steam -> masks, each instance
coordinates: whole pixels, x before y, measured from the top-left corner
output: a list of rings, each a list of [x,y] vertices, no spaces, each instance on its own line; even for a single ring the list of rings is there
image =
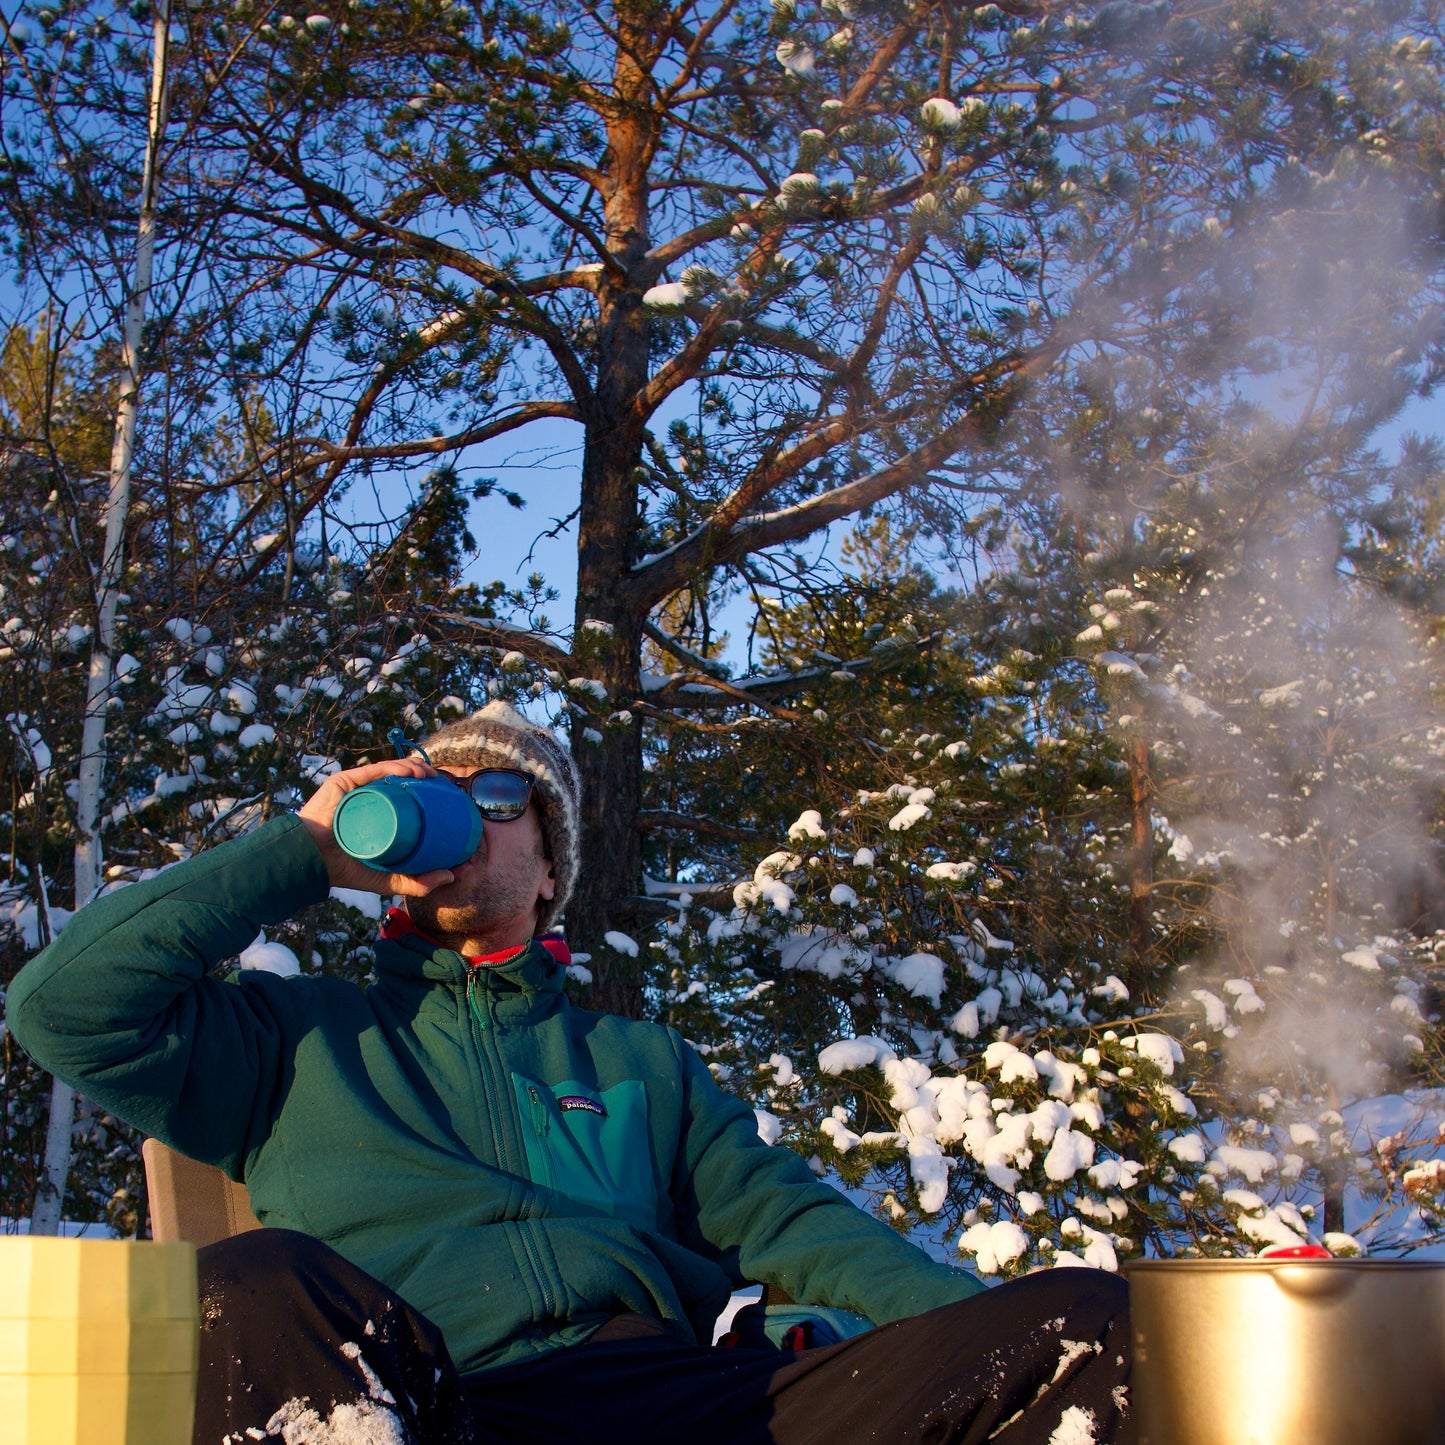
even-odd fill
[[[1371,447],[1397,447],[1405,400],[1418,385],[1439,320],[1439,278],[1422,258],[1415,210],[1385,162],[1345,150],[1324,174],[1292,159],[1273,171],[1267,204],[1204,200],[1194,221],[1172,221],[1141,247],[1161,273],[1192,271],[1199,281],[1141,328],[1138,311],[1101,291],[1088,297],[1090,331],[1135,336],[1130,347],[1098,352],[1074,373],[1074,390],[1099,401],[1105,421],[1083,446],[1061,428],[1045,441],[1039,418],[1065,398],[1056,392],[1014,423],[1013,441],[1024,468],[1044,462],[1070,533],[1093,538],[1081,575],[1092,580],[1092,622],[1079,633],[1078,651],[1096,659],[1123,728],[1150,740],[1156,823],[1172,843],[1169,870],[1207,883],[1211,924],[1224,941],[1183,968],[1173,1002],[1198,1014],[1197,989],[1215,999],[1231,977],[1257,984],[1267,1003],[1246,1029],[1231,1014],[1224,1054],[1236,1092],[1271,1088],[1317,1118],[1335,1114],[1337,1102],[1381,1093],[1419,1044],[1424,1003],[1407,964],[1429,959],[1429,937],[1444,920],[1439,849],[1429,833],[1445,763],[1445,740],[1431,696],[1432,646],[1420,616],[1363,573],[1409,530],[1371,529],[1385,510],[1410,506],[1401,476]]]

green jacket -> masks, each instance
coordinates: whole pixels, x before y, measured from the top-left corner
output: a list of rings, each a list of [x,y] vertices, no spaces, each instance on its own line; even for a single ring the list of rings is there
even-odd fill
[[[659,1318],[703,1339],[731,1289],[746,1280],[777,1283],[796,1299],[855,1310],[880,1323],[962,1298],[981,1288],[971,1276],[935,1262],[817,1179],[794,1152],[761,1144],[751,1109],[723,1094],[693,1050],[672,1029],[572,1008],[563,991],[564,969],[536,942],[504,965],[470,968],[459,955],[412,935],[378,945],[375,981],[364,990],[343,981],[245,971],[225,982],[207,973],[269,926],[328,896],[326,867],[305,829],[290,816],[92,903],[16,978],[7,1000],[10,1029],[38,1062],[135,1127],[246,1182],[259,1219],[315,1235],[398,1292],[439,1325],[462,1372],[522,1360],[581,1339],[621,1311]]]

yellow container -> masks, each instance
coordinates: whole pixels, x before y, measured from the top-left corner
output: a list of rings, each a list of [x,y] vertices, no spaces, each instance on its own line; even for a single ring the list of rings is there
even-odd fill
[[[189,1244],[9,1236],[0,1238],[0,1445],[190,1445],[199,1341],[195,1249]]]

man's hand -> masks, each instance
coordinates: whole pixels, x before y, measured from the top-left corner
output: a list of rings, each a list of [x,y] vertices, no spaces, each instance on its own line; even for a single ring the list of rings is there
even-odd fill
[[[416,757],[365,765],[331,775],[299,811],[299,816],[323,854],[332,886],[356,889],[386,895],[394,894],[419,898],[454,879],[453,872],[444,869],[413,876],[385,872],[371,868],[346,854],[336,842],[332,829],[332,819],[341,800],[351,790],[385,776],[435,777],[437,771]]]

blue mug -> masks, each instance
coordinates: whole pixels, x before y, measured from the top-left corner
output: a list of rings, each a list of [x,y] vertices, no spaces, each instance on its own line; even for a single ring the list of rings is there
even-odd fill
[[[384,871],[410,875],[451,868],[469,859],[479,847],[483,832],[483,816],[467,792],[445,777],[387,776],[354,789],[343,797],[333,816],[333,833],[343,852],[365,864]]]

